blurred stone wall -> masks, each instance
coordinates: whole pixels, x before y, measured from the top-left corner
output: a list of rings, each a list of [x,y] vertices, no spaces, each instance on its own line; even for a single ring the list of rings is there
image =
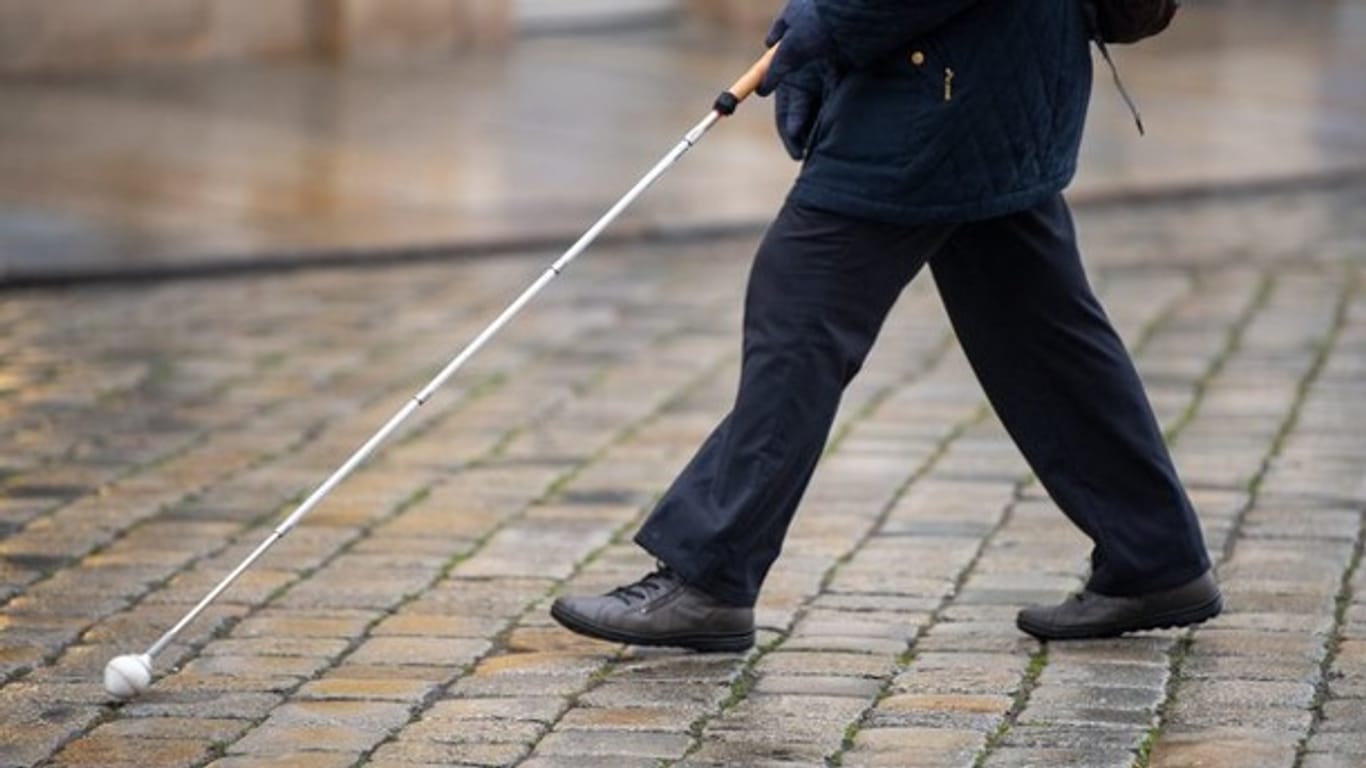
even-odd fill
[[[689,10],[696,16],[706,21],[745,30],[765,29],[784,4],[784,0],[688,0]]]
[[[512,8],[511,0],[0,0],[0,74],[74,70],[152,61],[263,56],[307,55],[360,56],[398,51],[434,51],[500,44],[508,38]]]
[[[494,47],[503,44],[509,37],[512,25],[512,2],[508,0],[320,0],[331,8],[324,15],[325,32],[322,46],[325,51],[340,55],[361,55],[391,53],[419,50],[453,50],[475,47]]]
[[[0,0],[0,75],[83,70],[144,62],[280,56],[329,56],[341,58],[407,52],[436,52],[503,45],[511,37],[516,23],[516,0]],[[762,29],[782,4],[782,0],[682,0],[689,13],[706,22],[744,30]]]

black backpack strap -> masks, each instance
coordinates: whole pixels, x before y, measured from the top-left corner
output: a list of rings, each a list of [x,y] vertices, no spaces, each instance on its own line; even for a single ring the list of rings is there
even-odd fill
[[[1109,52],[1105,41],[1100,31],[1098,12],[1093,0],[1087,0],[1083,4],[1090,34],[1092,41],[1096,44],[1112,75],[1113,82],[1126,104],[1134,119],[1140,135],[1145,135],[1145,129],[1139,109],[1124,85],[1118,69]]]

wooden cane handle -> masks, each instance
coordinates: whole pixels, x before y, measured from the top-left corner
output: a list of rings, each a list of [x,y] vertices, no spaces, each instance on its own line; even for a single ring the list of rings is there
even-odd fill
[[[731,86],[717,100],[716,109],[724,115],[732,114],[737,106],[754,93],[764,78],[778,49],[778,45],[774,45],[759,59]]]
[[[750,69],[742,76],[727,90],[736,98],[737,102],[742,102],[753,94],[763,80],[778,49],[778,45],[775,45],[766,51],[764,55],[752,65]]]

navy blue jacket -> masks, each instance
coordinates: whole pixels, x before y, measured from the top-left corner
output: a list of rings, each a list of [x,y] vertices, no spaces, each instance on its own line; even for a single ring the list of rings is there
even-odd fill
[[[1091,85],[1091,60],[1081,0],[816,0],[817,9],[850,71],[826,98],[811,137],[807,158],[791,196],[800,203],[857,217],[907,225],[940,220],[964,221],[992,217],[1031,207],[1063,189],[1073,177]]]

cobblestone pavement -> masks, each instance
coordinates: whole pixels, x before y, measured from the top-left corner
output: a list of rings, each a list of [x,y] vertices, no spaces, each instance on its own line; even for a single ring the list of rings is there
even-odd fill
[[[1234,766],[1336,768],[1366,764],[1366,572],[1361,566],[1366,480],[1366,184],[1265,195],[1085,209],[1079,214],[1098,287],[1135,354],[1205,523],[1229,602],[1226,615],[1193,631],[1151,633],[1114,641],[1040,645],[1012,627],[1021,604],[1058,598],[1082,583],[1086,545],[1032,480],[978,392],[927,280],[908,290],[867,368],[849,392],[831,447],[760,604],[761,645],[748,655],[703,655],[584,642],[550,624],[545,610],[555,593],[613,586],[649,566],[628,538],[650,503],[729,403],[737,366],[738,299],[752,241],[726,240],[603,249],[587,255],[416,417],[412,425],[271,552],[156,661],[161,678],[136,701],[111,703],[96,678],[110,656],[141,651],[262,539],[285,510],[356,447],[542,267],[540,256],[232,279],[4,293],[0,307],[0,765],[197,766],[524,765],[529,768],[741,765],[950,766]]]

